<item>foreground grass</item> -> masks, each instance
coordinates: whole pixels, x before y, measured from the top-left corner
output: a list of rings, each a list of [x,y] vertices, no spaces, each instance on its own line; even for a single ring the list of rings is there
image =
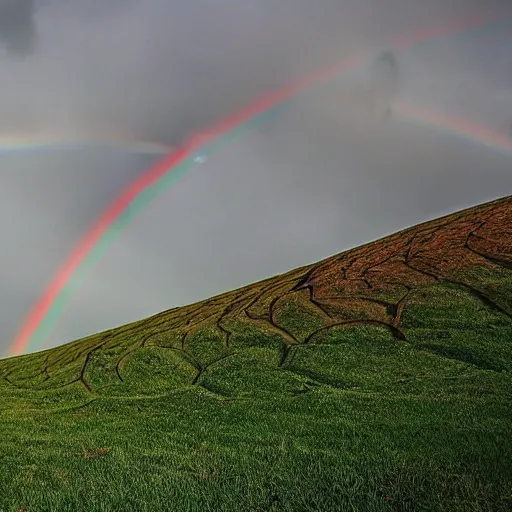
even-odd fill
[[[448,277],[419,281],[407,280],[393,269],[393,283],[400,277],[404,290],[381,286],[370,299],[368,290],[344,296],[334,305],[303,292],[285,291],[303,280],[304,268],[255,286],[223,296],[46,351],[0,361],[0,511],[8,511],[248,511],[512,511],[512,270],[493,259],[494,264],[457,266]]]
[[[81,416],[37,417],[36,425],[31,419],[3,421],[4,439],[2,447],[2,509],[82,511],[139,510],[278,510],[295,511],[380,510],[471,511],[511,510],[510,428],[505,417],[511,412],[502,404],[453,395],[442,398],[406,397],[384,397],[377,394],[349,394],[318,392],[292,400],[258,401],[247,406],[219,404],[201,392],[120,405],[110,402]]]

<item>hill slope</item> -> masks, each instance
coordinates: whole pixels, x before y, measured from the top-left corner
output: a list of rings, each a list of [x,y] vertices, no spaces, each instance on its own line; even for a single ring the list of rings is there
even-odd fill
[[[112,510],[122,501],[125,510],[346,510],[505,510],[512,506],[512,449],[509,442],[512,435],[512,196],[427,222],[322,261],[189,306],[172,309],[143,320],[38,353],[0,360],[0,429],[4,443],[0,455],[5,470],[0,479],[0,510]]]

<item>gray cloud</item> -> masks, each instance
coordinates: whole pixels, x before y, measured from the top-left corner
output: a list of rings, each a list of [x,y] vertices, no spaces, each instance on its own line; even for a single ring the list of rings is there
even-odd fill
[[[114,242],[79,292],[73,296],[45,346],[51,346],[179,304],[184,304],[305,264],[428,218],[512,192],[509,157],[430,128],[420,128],[396,116],[385,124],[371,114],[354,91],[368,80],[363,71],[289,103],[268,123],[240,138],[187,175],[139,215],[127,231]],[[21,60],[5,54],[0,67],[0,134],[39,132],[87,137],[100,132],[176,144],[253,101],[263,93],[328,64],[368,49],[376,55],[392,37],[414,29],[468,16],[482,9],[481,1],[413,2],[406,0],[292,0],[264,0],[257,2],[218,0],[72,1],[41,0],[32,11],[36,50]],[[0,153],[0,232],[3,250],[0,271],[0,297],[7,306],[0,313],[2,347],[6,347],[23,317],[94,218],[153,158],[112,151],[70,151],[63,153],[50,152]],[[511,32],[497,29],[470,37],[445,40],[399,54],[400,98],[466,117],[499,132],[507,131],[512,111]],[[502,2],[490,2],[489,10]]]
[[[17,57],[24,56],[31,53],[34,49],[36,44],[36,33],[34,19],[34,0],[0,0],[0,42],[4,44],[6,49],[10,55]]]
[[[105,2],[75,1],[67,2],[46,0],[37,10],[38,50],[28,62],[4,62],[0,71],[3,95],[0,107],[1,119],[21,119],[31,126],[48,127],[109,127],[113,130],[129,127],[140,137],[177,143],[192,133],[209,126],[221,117],[240,108],[264,92],[303,74],[351,55],[362,47],[377,47],[394,35],[410,27],[439,23],[445,19],[482,10],[479,2],[455,1],[413,5],[405,0],[351,0],[343,2],[328,0],[314,2],[283,0],[265,0],[257,3],[232,0],[195,0],[190,2],[159,0]],[[15,0],[19,19],[32,20],[31,2]],[[6,20],[4,31],[14,37],[25,32]]]

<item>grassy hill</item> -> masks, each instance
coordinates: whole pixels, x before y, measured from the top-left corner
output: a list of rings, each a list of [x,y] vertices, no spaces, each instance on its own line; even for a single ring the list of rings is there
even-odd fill
[[[509,511],[512,503],[512,195],[411,228],[313,264],[189,306],[172,309],[143,320],[41,352],[0,360],[0,511],[294,511]]]

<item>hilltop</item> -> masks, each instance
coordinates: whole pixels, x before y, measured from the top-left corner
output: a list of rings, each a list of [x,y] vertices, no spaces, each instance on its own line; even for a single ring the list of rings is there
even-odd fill
[[[126,510],[346,510],[505,510],[512,506],[512,449],[509,442],[512,435],[512,200],[510,196],[430,221],[315,263],[191,305],[165,311],[149,318],[38,353],[0,360],[0,423],[4,445],[0,454],[6,470],[0,480],[0,510],[112,510],[121,500]],[[84,451],[77,459],[76,446]]]

